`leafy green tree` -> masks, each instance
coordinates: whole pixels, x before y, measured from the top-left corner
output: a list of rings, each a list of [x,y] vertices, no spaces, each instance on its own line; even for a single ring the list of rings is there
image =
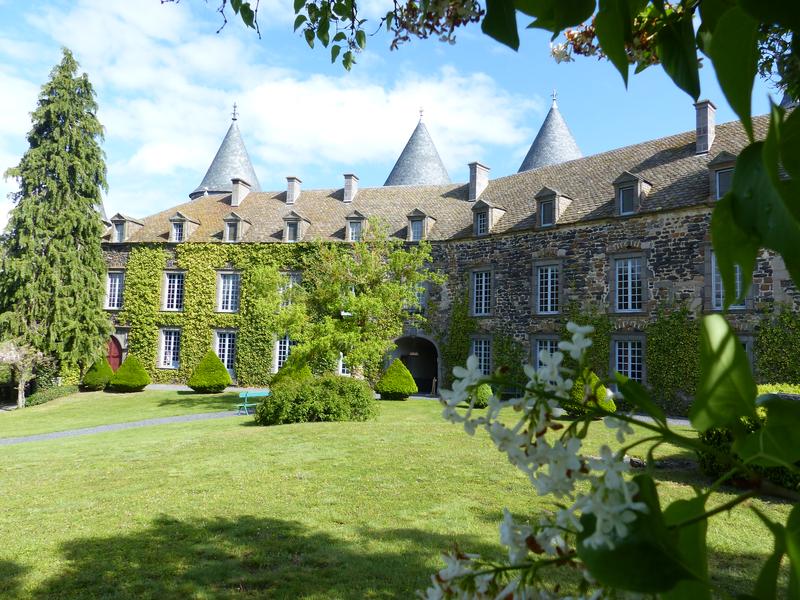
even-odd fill
[[[0,279],[0,324],[4,334],[18,339],[60,363],[84,366],[97,356],[110,332],[109,319],[103,308],[105,266],[100,245],[104,227],[96,206],[101,203],[101,189],[106,189],[106,166],[100,144],[103,130],[96,116],[97,106],[92,86],[86,74],[77,75],[78,64],[68,49],[64,49],[62,60],[51,72],[50,80],[42,87],[37,106],[32,115],[33,126],[28,135],[29,148],[17,166],[6,170],[6,176],[18,179],[19,191],[11,195],[16,205],[11,212],[2,245],[2,275]]]

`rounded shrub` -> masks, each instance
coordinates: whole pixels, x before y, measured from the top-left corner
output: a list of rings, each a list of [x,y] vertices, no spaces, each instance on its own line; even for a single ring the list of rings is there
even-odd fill
[[[582,375],[576,379],[570,394],[571,402],[563,408],[570,417],[577,418],[582,417],[591,412],[593,408],[598,406],[608,412],[616,412],[616,405],[609,392],[595,372],[585,368]]]
[[[126,393],[141,391],[151,382],[150,376],[145,370],[137,357],[133,355],[129,355],[112,377],[109,384],[113,391]]]
[[[301,381],[311,379],[314,377],[311,367],[306,362],[301,360],[295,355],[290,354],[286,361],[274,376],[271,381],[271,386],[273,387],[280,384],[285,381]]]
[[[187,383],[192,390],[199,393],[221,393],[227,386],[232,385],[232,380],[227,370],[222,362],[213,350],[209,350],[197,365],[193,371]]]
[[[486,408],[493,393],[491,386],[487,383],[481,383],[477,388],[475,392],[475,397],[473,405],[476,408]]]
[[[92,391],[98,391],[106,388],[114,374],[114,373],[107,359],[103,358],[93,363],[84,376],[81,387],[85,390]]]
[[[375,416],[377,412],[377,403],[373,393],[365,381],[334,375],[324,375],[298,380],[288,378],[271,387],[271,394],[256,408],[255,421],[261,425],[274,425],[290,423],[332,421],[364,421]]]
[[[418,392],[417,386],[410,372],[402,361],[395,359],[389,366],[377,383],[375,389],[381,395],[381,399],[388,400],[406,400],[409,396]]]

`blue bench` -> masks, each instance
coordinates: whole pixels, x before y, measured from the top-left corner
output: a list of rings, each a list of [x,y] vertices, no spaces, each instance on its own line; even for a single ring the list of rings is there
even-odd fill
[[[239,398],[243,400],[243,402],[237,405],[237,415],[251,415],[250,409],[256,407],[259,402],[250,403],[249,399],[264,398],[270,395],[270,391],[266,390],[267,391],[245,391],[239,393]]]

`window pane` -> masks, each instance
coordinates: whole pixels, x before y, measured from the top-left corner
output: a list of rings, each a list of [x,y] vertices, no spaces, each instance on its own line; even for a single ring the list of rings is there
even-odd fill
[[[724,287],[719,269],[717,263],[715,255],[712,250],[711,257],[712,276],[711,283],[711,299],[712,309],[717,310],[723,310],[725,298],[724,295]],[[735,283],[737,298],[742,294],[742,274],[740,266],[734,264],[735,272]],[[741,309],[746,308],[745,301],[731,304],[730,309]]]
[[[536,307],[537,313],[544,314],[552,314],[557,313],[559,309],[558,302],[559,296],[558,265],[546,265],[537,267],[537,302]]]
[[[109,309],[119,309],[122,307],[123,299],[124,277],[124,273],[116,272],[107,274],[107,284],[106,307]]]
[[[180,339],[180,331],[172,329],[162,330],[162,349],[161,366],[164,368],[179,368]]]
[[[235,312],[239,310],[240,282],[240,274],[235,274],[227,273],[221,275],[221,285],[220,310],[227,312]]]
[[[733,169],[716,170],[716,198],[719,199],[723,197],[731,188],[733,175]]]
[[[350,241],[357,242],[361,241],[361,233],[362,225],[360,221],[349,221],[349,237]]]
[[[423,221],[419,219],[415,219],[410,222],[411,230],[411,241],[418,241],[422,239],[423,235]]]
[[[620,214],[630,214],[634,212],[634,187],[626,187],[619,190],[619,210]]]
[[[165,308],[168,310],[183,310],[184,294],[184,273],[167,273],[167,284]]]
[[[540,208],[540,212],[541,216],[540,225],[545,226],[554,224],[554,202],[552,201],[541,202]]]
[[[478,360],[478,369],[485,375],[491,375],[491,340],[483,338],[472,339],[472,350],[471,354],[476,356]]]
[[[475,223],[476,235],[485,235],[488,231],[488,212],[480,212],[475,214]]]
[[[172,224],[173,230],[173,241],[178,242],[183,241],[184,235],[184,224],[181,222],[175,222]]]
[[[537,368],[542,367],[541,356],[543,352],[553,353],[558,351],[558,340],[554,339],[540,338],[535,340],[535,344],[534,349],[535,349],[534,362]]]
[[[124,242],[124,233],[125,223],[114,223],[114,241],[119,243]]]
[[[290,354],[292,346],[296,345],[296,343],[290,339],[288,335],[283,336],[285,337],[279,339],[278,342],[276,356],[277,368],[280,369],[284,365]]]
[[[480,271],[473,273],[473,313],[476,315],[488,315],[491,311],[491,271]]]
[[[217,333],[217,344],[216,353],[228,371],[232,371],[235,363],[236,332],[225,332],[221,331]]]
[[[226,241],[236,241],[238,237],[238,223],[232,222],[230,223],[226,223]]]
[[[615,370],[621,374],[629,378],[638,382],[642,382],[643,378],[643,342],[640,340],[619,340],[614,343],[615,353]]]
[[[615,259],[616,298],[615,301],[616,310],[621,312],[640,311],[643,307],[642,259],[639,257],[633,257],[629,258]]]

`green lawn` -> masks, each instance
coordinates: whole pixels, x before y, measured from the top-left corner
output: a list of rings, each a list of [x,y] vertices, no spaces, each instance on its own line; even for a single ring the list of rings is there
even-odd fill
[[[472,437],[440,418],[438,405],[431,401],[383,402],[378,420],[366,423],[305,424],[265,428],[253,426],[247,417],[174,424],[4,447],[0,482],[0,596],[7,598],[410,598],[440,565],[439,552],[457,543],[462,549],[498,556],[498,525],[504,505],[518,515],[533,515],[546,506],[481,432]],[[758,560],[772,548],[769,535],[749,510],[716,517],[709,531],[716,582],[729,591],[745,591],[757,575]],[[37,409],[0,416],[0,431],[10,436],[41,418],[50,426],[82,426],[79,403],[123,402],[105,412],[128,419],[190,411],[185,396],[161,391],[117,398],[84,395]],[[689,496],[694,478],[678,472],[661,474],[660,493],[667,499]],[[759,501],[754,503],[773,518],[785,518],[788,505]],[[589,443],[593,448],[609,440],[599,427]],[[198,410],[213,410],[213,400],[205,399],[206,405]],[[96,410],[84,410],[86,418],[94,418]]]

